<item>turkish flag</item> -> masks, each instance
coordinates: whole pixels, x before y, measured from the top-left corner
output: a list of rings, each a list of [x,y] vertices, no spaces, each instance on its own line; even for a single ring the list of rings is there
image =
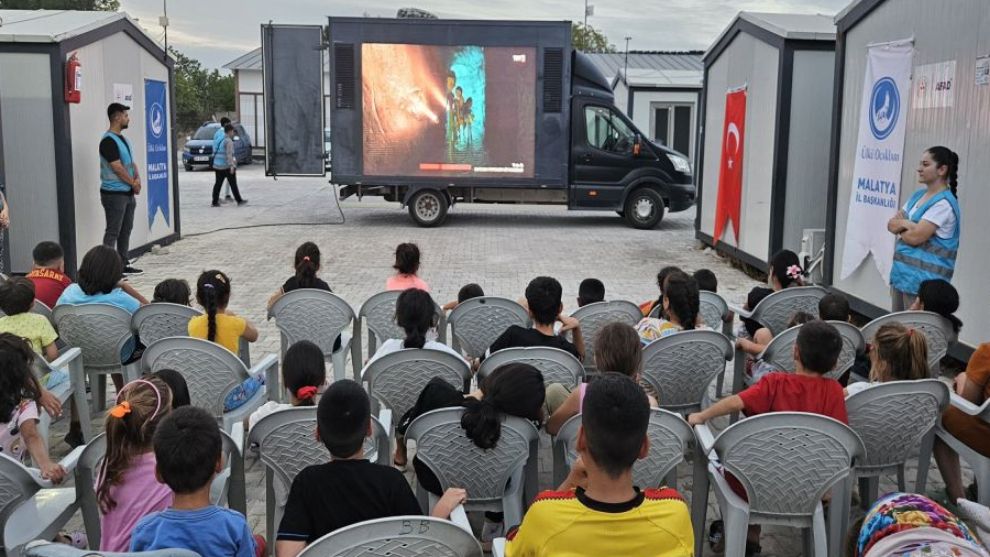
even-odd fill
[[[740,219],[743,159],[744,151],[744,134],[746,103],[746,89],[727,92],[724,125],[723,129],[721,157],[713,238],[715,242],[720,241],[727,220],[731,219],[735,236],[735,242],[738,246]]]

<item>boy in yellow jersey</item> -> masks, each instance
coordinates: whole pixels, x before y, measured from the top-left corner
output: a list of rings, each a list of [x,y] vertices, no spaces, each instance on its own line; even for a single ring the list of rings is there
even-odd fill
[[[583,405],[582,422],[577,441],[578,459],[558,491],[543,492],[535,500],[518,528],[512,529],[507,536],[506,553],[508,557],[563,557],[620,555],[628,557],[693,557],[694,539],[688,507],[678,492],[670,488],[641,489],[633,485],[632,466],[637,459],[646,457],[649,447],[647,429],[651,408],[644,391],[629,377],[616,373],[607,373],[588,385]]]

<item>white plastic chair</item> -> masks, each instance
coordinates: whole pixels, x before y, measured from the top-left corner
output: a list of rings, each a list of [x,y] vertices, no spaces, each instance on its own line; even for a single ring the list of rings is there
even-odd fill
[[[793,357],[793,349],[802,325],[789,328],[775,336],[756,360],[769,365],[771,371],[793,372],[797,367]],[[837,363],[831,372],[827,373],[826,377],[838,379],[854,365],[857,356],[863,353],[865,349],[865,341],[860,330],[847,322],[841,321],[827,321],[836,328],[842,338],[842,348]],[[752,383],[752,378],[744,376],[747,384]]]
[[[132,329],[144,345],[149,345],[163,338],[182,336],[188,336],[188,324],[191,318],[203,315],[201,311],[189,306],[178,304],[157,302],[140,307],[132,316],[131,321]]]
[[[699,410],[707,389],[713,378],[724,373],[727,362],[732,355],[732,342],[721,333],[709,330],[687,330],[653,341],[643,350],[643,368],[640,379],[652,388],[659,398],[660,407],[683,414]]]
[[[786,329],[794,314],[800,311],[818,317],[818,305],[820,301],[828,292],[825,288],[818,286],[804,286],[787,288],[768,295],[753,308],[748,310],[729,304],[730,309],[740,317],[752,319],[768,329],[775,336]]]
[[[59,305],[53,309],[52,318],[60,337],[67,346],[81,348],[83,355],[85,373],[91,385],[95,410],[100,411],[106,408],[106,375],[114,373],[122,373],[125,383],[138,378],[138,362],[122,365],[121,354],[125,347],[136,342],[131,329],[131,314],[120,308],[106,304],[85,304],[83,305]]]
[[[268,320],[274,318],[281,337],[280,351],[282,359],[291,345],[304,339],[317,345],[332,362],[335,381],[345,378],[346,370],[345,366],[348,353],[351,349],[352,335],[344,330],[353,328],[356,317],[350,305],[340,297],[328,291],[317,289],[298,289],[289,292],[278,299],[268,312]],[[284,395],[282,388],[276,388],[272,385],[273,393],[277,395],[276,400],[281,401]],[[338,335],[340,339],[340,346],[335,352],[333,348]]]
[[[83,438],[87,442],[92,439],[93,434],[91,420],[90,407],[87,400],[85,384],[85,375],[81,349],[77,348],[66,348],[57,359],[49,363],[39,356],[34,359],[34,366],[39,377],[45,374],[56,371],[62,371],[68,373],[68,380],[48,390],[63,404],[63,417],[67,417],[71,414],[66,404],[71,400],[77,409]],[[48,441],[51,418],[46,412],[40,412],[39,432],[46,441],[46,446]]]
[[[452,340],[451,345],[456,351],[464,353],[468,358],[478,358],[484,355],[493,342],[507,329],[511,326],[529,327],[531,322],[527,310],[513,300],[491,296],[471,298],[460,304],[450,313],[449,320]]]
[[[95,553],[90,550],[82,550],[64,544],[54,543],[39,540],[28,545],[24,554],[27,557],[156,557],[201,557],[198,553],[189,550],[176,548],[155,550],[146,552],[103,552]]]
[[[178,371],[188,384],[192,405],[208,410],[220,420],[225,431],[231,431],[233,424],[244,420],[267,400],[267,385],[277,385],[278,359],[275,355],[269,355],[249,370],[239,358],[224,347],[206,340],[188,337],[172,337],[159,340],[147,347],[141,362],[143,372],[155,372],[165,368]],[[266,385],[262,385],[253,397],[237,408],[224,413],[224,400],[228,393],[243,383],[249,377],[264,378]]]
[[[651,413],[647,433],[650,442],[649,453],[645,458],[638,460],[633,467],[633,482],[635,486],[643,488],[655,488],[665,483],[670,487],[676,487],[676,466],[685,460],[685,455],[694,439],[692,429],[680,415],[662,409],[651,409]],[[576,443],[582,415],[578,414],[565,422],[553,441],[553,462],[554,486],[561,485],[568,475],[571,466],[577,457]]]
[[[415,441],[417,449],[416,457],[435,474],[443,491],[451,487],[465,488],[468,498],[464,508],[469,511],[500,511],[504,513],[504,524],[518,525],[523,518],[524,503],[536,495],[538,485],[537,462],[539,435],[533,424],[522,418],[506,416],[501,425],[501,435],[495,447],[487,450],[479,448],[467,436],[460,423],[464,408],[445,408],[426,413],[413,420],[406,432],[406,438]],[[417,492],[425,514],[434,507],[439,498],[435,494],[429,493],[417,481]]]
[[[964,443],[949,432],[939,423],[936,432],[937,436],[953,450],[968,464],[972,470],[977,487],[978,503],[985,506],[990,506],[990,458],[986,457]],[[950,396],[950,404],[958,410],[968,415],[976,417],[986,422],[990,422],[990,398],[985,401],[979,407],[953,392]]]
[[[368,328],[368,344],[367,357],[371,358],[377,349],[378,344],[390,339],[401,339],[405,337],[404,331],[395,322],[395,310],[396,302],[402,291],[385,291],[372,296],[361,305],[355,322],[351,353],[353,368],[356,377],[361,367],[361,358],[360,353],[362,333],[362,325]],[[439,342],[446,343],[446,317],[444,311],[435,303],[437,315],[437,333]]]
[[[300,553],[298,557],[347,557],[370,556],[423,557],[483,557],[482,548],[471,532],[451,521],[424,516],[399,516],[366,521],[339,529],[324,536],[309,545]]]
[[[583,341],[584,365],[587,372],[597,372],[594,363],[594,344],[595,338],[600,330],[609,323],[618,322],[634,326],[642,319],[642,314],[637,305],[631,302],[623,300],[615,300],[592,303],[579,308],[570,315],[580,322]]]
[[[50,481],[41,478],[39,470],[27,467],[4,454],[0,454],[0,523],[3,529],[0,545],[7,557],[19,557],[23,555],[25,545],[39,538],[52,539],[69,520],[78,508],[75,489],[71,487],[54,487]],[[59,462],[68,474],[72,473],[82,452],[82,447],[77,447]]]
[[[330,454],[323,443],[316,439],[317,417],[317,407],[296,407],[277,411],[259,420],[249,432],[249,444],[258,444],[260,461],[265,465],[266,489],[266,516],[267,538],[274,541],[277,526],[280,522],[292,483],[298,473],[308,466],[330,462]],[[387,466],[391,456],[387,432],[390,424],[383,424],[372,416],[373,436],[365,438],[364,447],[366,459]],[[270,553],[274,553],[274,544],[269,544]]]
[[[48,306],[42,302],[36,299],[32,308],[30,312],[45,316],[51,323],[52,319],[52,309]]]
[[[872,342],[873,338],[879,329],[884,325],[892,323],[899,323],[906,327],[920,330],[925,336],[928,348],[928,360],[930,371],[930,377],[938,377],[940,373],[940,360],[947,354],[953,335],[952,325],[946,318],[933,312],[921,311],[904,311],[887,314],[871,321],[862,327],[862,333],[867,342]]]
[[[732,320],[727,319],[731,314],[728,304],[718,293],[703,290],[699,292],[699,305],[700,313],[706,325],[711,329],[716,331],[720,331],[728,337],[732,337]]]
[[[570,389],[577,387],[583,380],[585,372],[585,367],[574,355],[564,350],[548,347],[515,347],[497,351],[482,362],[477,372],[478,385],[490,374],[500,367],[509,363],[523,363],[533,366],[543,374],[544,384],[559,383]]]
[[[730,426],[713,440],[707,425],[695,426],[701,452],[696,458],[708,458],[708,474],[696,478],[693,488],[692,514],[695,530],[696,554],[701,555],[709,480],[716,496],[724,522],[726,557],[744,556],[747,530],[749,523],[774,524],[802,528],[804,536],[804,555],[819,557],[841,555],[842,524],[846,523],[851,497],[852,466],[866,455],[863,441],[849,427],[833,419],[815,414],[792,412],[775,412],[744,419]],[[737,495],[730,486],[723,472],[732,474],[745,489],[748,501]],[[827,534],[821,499],[831,489],[829,530]]]

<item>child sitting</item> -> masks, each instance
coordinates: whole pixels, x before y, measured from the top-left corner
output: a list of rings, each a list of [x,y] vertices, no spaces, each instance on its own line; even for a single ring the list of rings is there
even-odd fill
[[[43,391],[30,366],[36,355],[27,340],[9,333],[0,333],[0,418],[0,453],[22,463],[30,456],[33,464],[41,471],[41,476],[59,485],[67,475],[65,469],[60,465],[51,461],[46,443],[38,431],[39,415],[39,405]]]
[[[50,241],[43,241],[36,245],[33,251],[34,268],[25,276],[35,285],[36,299],[50,308],[54,307],[65,288],[74,281],[64,273],[64,251],[58,243]]]
[[[209,502],[212,479],[223,469],[222,438],[215,418],[205,410],[189,406],[176,409],[159,424],[153,438],[156,478],[170,488],[174,495],[171,508],[147,515],[138,522],[131,534],[130,551],[135,552],[171,548],[185,548],[204,556],[219,557],[261,557],[264,553],[264,539],[252,534],[243,514],[213,505]]]
[[[501,349],[516,347],[545,346],[565,350],[583,361],[584,344],[579,322],[574,317],[562,315],[562,288],[559,282],[551,277],[537,277],[530,282],[525,291],[526,307],[534,326],[528,329],[514,324],[506,329],[492,344],[487,351],[489,355]],[[572,343],[561,336],[567,331],[572,331]],[[558,335],[554,330],[554,325],[559,320],[562,325]]]
[[[642,353],[643,347],[638,334],[633,327],[624,323],[614,322],[606,325],[600,329],[595,339],[594,350],[595,367],[601,372],[618,372],[631,378],[638,383],[642,367]],[[548,408],[552,411],[546,425],[547,432],[551,435],[556,435],[564,423],[572,417],[581,413],[588,383],[581,382],[574,391],[568,392],[560,383],[554,383],[546,387]],[[650,407],[658,407],[657,401],[650,397]]]
[[[295,343],[288,348],[282,362],[282,386],[289,392],[290,404],[268,401],[249,416],[249,430],[262,418],[282,409],[303,406],[314,406],[318,394],[326,382],[326,364],[323,352],[317,345],[309,341],[303,340]]]
[[[269,309],[285,294],[294,290],[303,288],[316,289],[332,292],[330,285],[317,276],[321,268],[321,254],[317,245],[312,242],[305,242],[297,248],[294,258],[294,275],[286,280],[284,284],[269,298],[268,305]]]
[[[826,321],[837,321],[848,322],[850,317],[850,310],[848,300],[840,294],[834,293],[828,293],[818,303],[819,319]]]
[[[131,286],[123,277],[123,264],[118,253],[110,247],[100,245],[88,250],[78,268],[78,282],[67,286],[57,301],[56,305],[62,304],[75,305],[92,304],[96,303],[114,305],[132,314],[143,305],[149,302]],[[122,376],[118,387],[122,387]]]
[[[917,311],[930,311],[941,315],[950,321],[953,331],[953,338],[949,342],[954,342],[962,325],[962,321],[953,314],[958,310],[960,301],[958,292],[949,282],[939,279],[932,279],[921,282],[918,295],[910,309]]]
[[[152,439],[158,425],[172,410],[172,395],[166,383],[155,377],[128,382],[117,396],[117,404],[108,412],[105,422],[106,452],[96,480],[96,493],[99,505],[101,524],[100,551],[125,552],[130,548],[131,533],[138,521],[148,514],[166,509],[173,503],[173,494],[167,485],[157,482],[155,474],[156,463]]]
[[[890,323],[879,328],[873,339],[868,353],[871,365],[869,375],[869,382],[858,382],[849,384],[846,389],[847,397],[862,391],[875,384],[891,381],[916,380],[929,377],[927,342],[922,331],[907,327],[898,323]]]
[[[710,269],[699,269],[693,273],[693,277],[696,281],[700,290],[716,293],[718,284],[716,275]]]
[[[154,290],[153,295],[152,303],[169,303],[187,306],[191,306],[191,290],[187,280],[171,278],[164,280],[157,284]]]
[[[784,249],[779,251],[770,259],[768,267],[768,285],[776,292],[794,286],[803,286],[803,273],[798,256],[791,250]]]
[[[282,520],[277,532],[276,553],[279,557],[295,557],[309,544],[330,532],[362,521],[385,517],[422,514],[419,504],[404,476],[396,469],[369,462],[364,456],[364,439],[371,434],[370,401],[367,394],[359,384],[350,379],[333,382],[324,394],[317,408],[317,435],[331,453],[331,462],[306,467],[293,480]],[[465,500],[465,490],[451,489],[441,498],[431,515],[445,519],[454,508]]]
[[[658,299],[645,302],[639,305],[643,317],[649,317],[655,309],[659,309],[661,314],[666,280],[672,273],[681,272],[681,268],[674,266],[666,266],[659,271],[656,278],[659,291],[659,295]],[[657,316],[662,318],[662,315]]]
[[[464,286],[458,291],[457,300],[446,303],[442,307],[442,311],[451,311],[466,301],[473,298],[486,296],[481,286],[475,283],[470,283]]]
[[[197,282],[196,298],[199,304],[206,310],[206,314],[192,318],[188,325],[189,336],[208,340],[222,346],[234,354],[238,354],[240,339],[255,343],[259,336],[258,330],[246,319],[238,316],[227,309],[231,292],[229,278],[219,270],[210,270],[202,273]],[[263,378],[250,377],[227,395],[224,404],[225,412],[240,407],[258,391],[263,384]]]
[[[644,317],[637,325],[636,329],[644,346],[656,340],[684,330],[709,329],[704,324],[699,325],[700,315],[700,304],[699,291],[696,281],[686,273],[678,271],[667,276],[662,302],[662,312],[667,318]]]
[[[171,409],[173,410],[183,406],[189,406],[191,402],[188,386],[183,376],[175,370],[166,368],[146,375],[145,379],[157,378],[163,382],[168,386],[171,393]]]
[[[601,280],[593,278],[587,278],[580,283],[577,301],[578,307],[583,307],[589,304],[605,301],[605,287]]]
[[[417,245],[412,243],[402,243],[397,246],[395,253],[395,262],[393,266],[397,273],[386,280],[386,291],[404,290],[414,288],[429,292],[429,286],[417,274],[420,267],[420,251]]]
[[[773,335],[768,328],[760,327],[755,332],[753,340],[741,337],[736,340],[736,348],[742,350],[747,356],[745,373],[755,380],[761,379],[766,373],[773,371],[773,366],[758,359],[773,339]],[[815,320],[814,316],[806,312],[797,311],[786,324],[788,329]]]
[[[52,362],[58,357],[59,351],[55,343],[58,336],[51,323],[45,316],[31,312],[35,302],[35,290],[34,283],[23,277],[12,277],[0,282],[0,309],[5,315],[0,318],[0,332],[12,333],[28,340],[36,353],[44,356],[47,361]],[[54,382],[50,386],[46,384],[47,388],[54,386]]]
[[[509,531],[506,549],[507,557],[549,557],[559,555],[603,555],[678,557],[693,555],[694,538],[687,504],[677,491],[669,488],[643,489],[633,485],[633,464],[649,453],[647,431],[650,415],[650,406],[642,389],[631,378],[615,373],[604,373],[588,386],[576,445],[579,456],[563,485],[557,491],[543,492],[535,499],[518,528]]]

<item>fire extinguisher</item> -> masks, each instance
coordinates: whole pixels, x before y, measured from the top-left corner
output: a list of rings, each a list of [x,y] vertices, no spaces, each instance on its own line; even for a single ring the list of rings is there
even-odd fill
[[[76,53],[73,53],[66,63],[65,84],[65,102],[70,103],[81,103],[81,98],[82,74],[80,61],[79,63]]]

